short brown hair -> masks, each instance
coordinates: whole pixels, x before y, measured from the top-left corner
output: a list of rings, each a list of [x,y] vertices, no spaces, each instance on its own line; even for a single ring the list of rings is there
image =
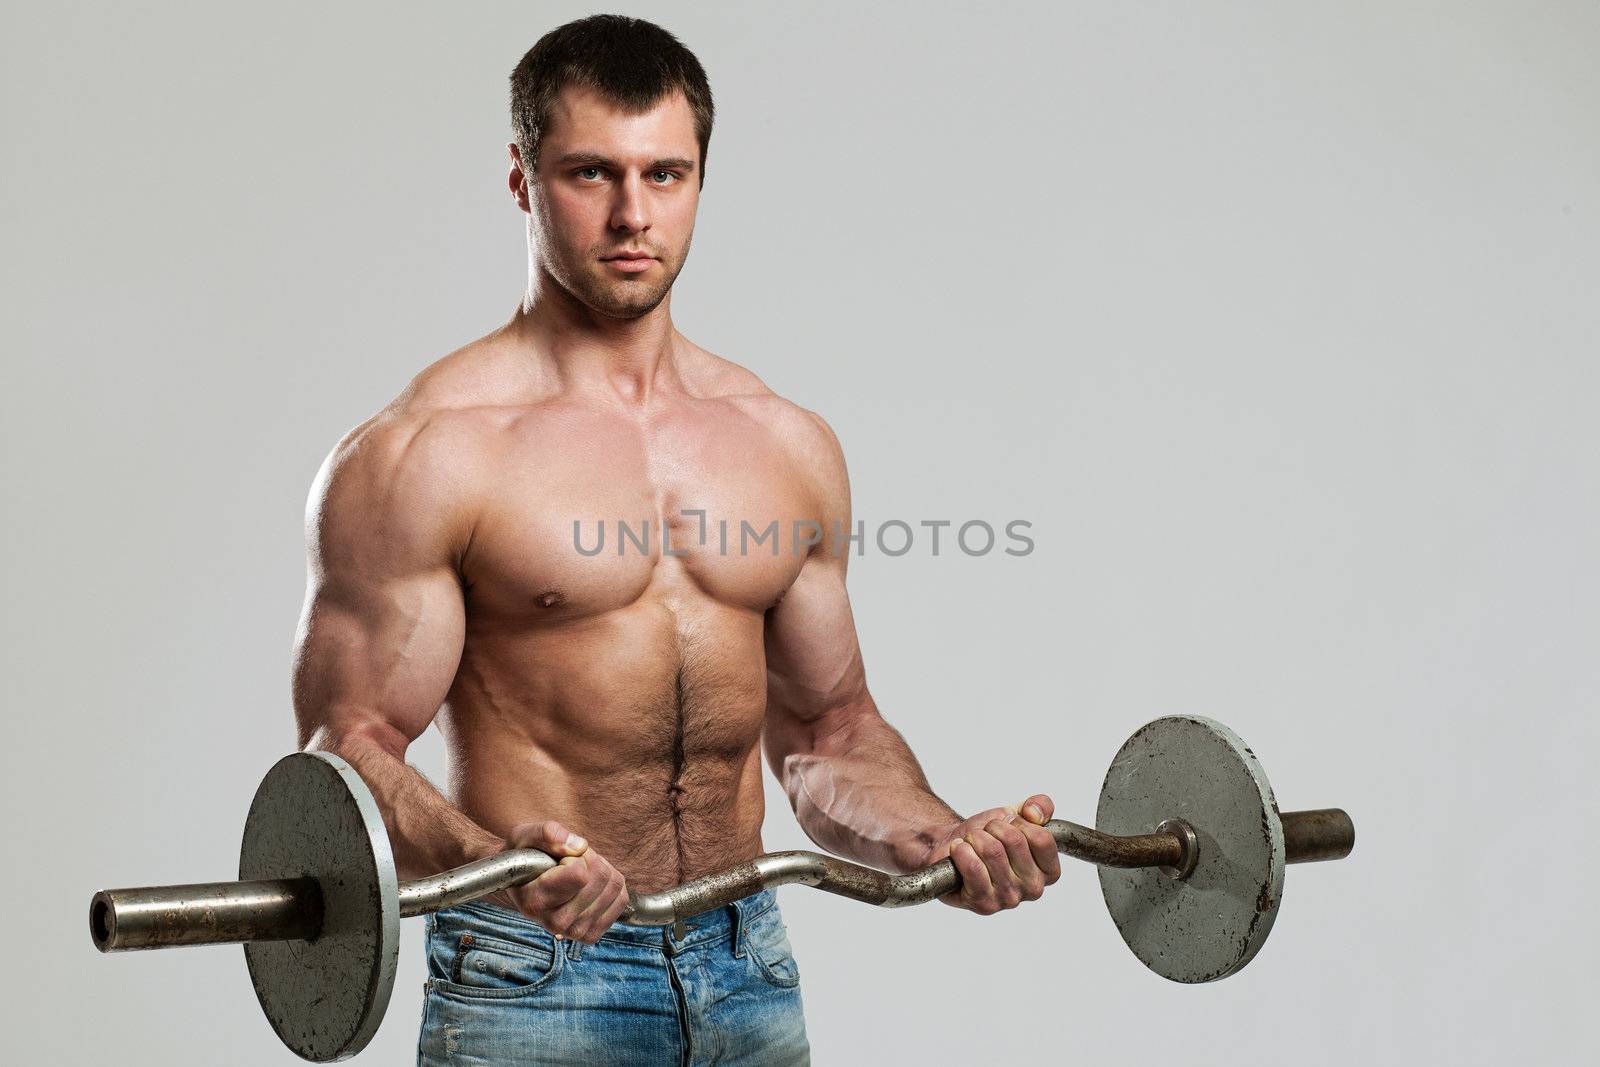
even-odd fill
[[[644,19],[602,14],[570,22],[545,34],[520,60],[510,77],[510,102],[513,131],[527,170],[534,169],[542,135],[548,126],[551,107],[562,88],[571,85],[590,87],[628,110],[645,111],[676,89],[683,93],[692,110],[700,153],[700,185],[705,183],[705,164],[714,116],[713,96],[699,60],[670,32]]]

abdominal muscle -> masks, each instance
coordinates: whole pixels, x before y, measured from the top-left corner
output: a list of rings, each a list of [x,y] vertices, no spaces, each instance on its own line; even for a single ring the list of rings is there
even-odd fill
[[[760,855],[764,803],[759,740],[765,704],[765,670],[761,614],[704,600],[672,606],[649,599],[595,616],[539,626],[470,621],[461,664],[439,724],[450,753],[450,800],[469,817],[502,838],[521,823],[554,819],[583,838],[626,877],[630,890],[653,893]]]

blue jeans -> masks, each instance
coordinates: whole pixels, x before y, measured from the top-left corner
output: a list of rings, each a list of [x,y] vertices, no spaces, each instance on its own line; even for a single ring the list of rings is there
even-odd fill
[[[590,1065],[790,1067],[810,1063],[797,969],[773,890],[767,889],[670,928],[614,923],[595,946],[554,938],[544,927],[511,910],[479,901],[446,909],[426,917],[428,977],[418,1052],[418,1065]]]

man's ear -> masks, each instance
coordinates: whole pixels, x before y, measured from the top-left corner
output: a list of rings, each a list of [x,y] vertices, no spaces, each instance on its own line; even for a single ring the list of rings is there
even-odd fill
[[[508,177],[508,186],[518,206],[526,213],[530,212],[527,176],[524,169],[519,147],[515,142],[509,142],[510,165]]]

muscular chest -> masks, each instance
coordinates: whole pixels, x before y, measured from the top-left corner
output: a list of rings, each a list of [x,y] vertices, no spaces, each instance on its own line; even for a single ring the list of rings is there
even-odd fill
[[[691,608],[695,598],[759,613],[772,606],[793,581],[821,527],[803,476],[764,427],[728,405],[699,402],[674,408],[646,422],[580,408],[551,411],[508,425],[497,444],[493,480],[484,496],[463,571],[469,585],[469,607],[481,617],[555,623],[613,611],[653,596],[672,609]]]

